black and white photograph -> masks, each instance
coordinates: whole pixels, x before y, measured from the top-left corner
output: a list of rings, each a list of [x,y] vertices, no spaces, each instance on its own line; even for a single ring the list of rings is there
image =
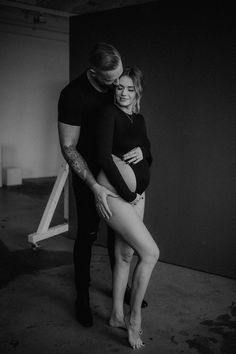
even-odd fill
[[[69,0],[0,0],[0,354],[124,354],[135,352],[146,354],[234,354],[236,350],[236,16],[236,2],[228,0]]]

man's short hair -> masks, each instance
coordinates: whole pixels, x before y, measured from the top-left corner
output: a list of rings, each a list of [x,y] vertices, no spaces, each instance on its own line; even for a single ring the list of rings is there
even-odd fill
[[[93,48],[90,53],[89,61],[90,63],[90,67],[96,70],[105,71],[115,70],[118,66],[121,60],[121,57],[119,53],[115,47],[109,44],[102,42],[98,42]]]

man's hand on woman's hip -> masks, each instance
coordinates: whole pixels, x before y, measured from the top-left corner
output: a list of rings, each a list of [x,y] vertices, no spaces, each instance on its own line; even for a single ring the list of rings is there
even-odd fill
[[[96,209],[97,209],[99,215],[106,219],[109,219],[112,215],[112,213],[108,205],[107,201],[107,197],[109,196],[118,197],[118,195],[112,192],[105,187],[97,183],[94,186],[93,184],[92,190],[94,194],[95,200]]]

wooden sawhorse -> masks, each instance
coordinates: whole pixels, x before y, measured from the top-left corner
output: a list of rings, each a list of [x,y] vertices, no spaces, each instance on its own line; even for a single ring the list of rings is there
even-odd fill
[[[69,173],[69,166],[64,160],[61,164],[57,178],[42,217],[40,223],[36,232],[28,235],[28,240],[32,245],[33,249],[37,249],[39,246],[38,242],[51,237],[68,231],[69,229],[68,223],[69,205],[69,183],[68,179]],[[63,189],[64,189],[64,218],[66,222],[60,225],[55,226],[50,228],[50,224]]]

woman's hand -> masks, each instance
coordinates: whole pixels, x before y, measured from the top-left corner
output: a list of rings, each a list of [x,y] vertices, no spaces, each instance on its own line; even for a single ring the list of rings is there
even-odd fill
[[[136,196],[135,200],[129,203],[134,206],[135,205],[140,201],[138,200],[144,199],[143,195],[141,195],[137,193]]]
[[[137,147],[131,150],[127,153],[123,155],[123,159],[126,163],[131,164],[136,164],[142,160],[143,158],[143,153],[140,147]]]
[[[107,202],[107,196],[118,197],[118,195],[112,192],[105,187],[97,183],[92,187],[93,194],[94,192],[95,202],[96,208],[99,215],[106,219],[109,219],[112,215],[112,214]]]

